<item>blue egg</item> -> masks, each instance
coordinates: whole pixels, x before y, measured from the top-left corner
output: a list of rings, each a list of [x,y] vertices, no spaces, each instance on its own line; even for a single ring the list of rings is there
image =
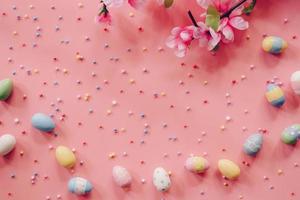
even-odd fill
[[[79,195],[85,195],[92,191],[93,187],[91,183],[87,180],[83,178],[79,177],[75,177],[71,179],[70,178],[68,185],[68,190],[72,193]]]
[[[41,131],[46,132],[50,132],[55,128],[55,124],[51,117],[48,116],[48,115],[41,113],[37,113],[35,114],[34,114],[31,120],[32,126]]]
[[[243,148],[245,153],[251,156],[255,156],[260,150],[262,146],[263,140],[263,138],[261,134],[257,133],[256,133],[254,134],[253,134],[247,138],[246,142],[244,144]]]

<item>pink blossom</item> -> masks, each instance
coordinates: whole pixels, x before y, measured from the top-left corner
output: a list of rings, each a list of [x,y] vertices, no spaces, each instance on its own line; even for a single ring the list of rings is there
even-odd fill
[[[145,4],[146,0],[128,0],[128,2],[132,7],[137,9],[141,7]]]
[[[242,30],[247,30],[249,26],[248,22],[243,19],[240,15],[242,15],[243,6],[240,6],[232,12],[229,16],[222,19],[219,27],[217,31],[222,33],[222,42],[227,43],[232,42],[234,39],[234,34],[233,29]],[[239,1],[236,0],[197,0],[197,2],[201,7],[207,9],[208,5],[213,5],[221,14],[225,13],[227,11]]]
[[[216,48],[219,43],[221,39],[221,35],[219,32],[215,32],[211,27],[207,27],[207,25],[202,22],[198,22],[198,27],[196,27],[196,28],[193,35],[194,38],[199,40],[199,46],[203,47],[206,46],[207,46],[209,51],[210,51]]]
[[[187,50],[193,39],[193,35],[195,27],[193,26],[189,26],[185,27],[176,27],[171,30],[171,35],[167,38],[166,45],[170,48],[174,48],[175,50],[175,55],[178,57],[184,57],[186,54]]]
[[[105,23],[110,25],[112,21],[111,18],[111,14],[110,16],[109,12],[102,12],[96,17],[96,21],[100,23]]]

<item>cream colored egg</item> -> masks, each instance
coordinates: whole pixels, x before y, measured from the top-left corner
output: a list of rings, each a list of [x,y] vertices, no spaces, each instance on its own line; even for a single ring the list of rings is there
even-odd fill
[[[4,156],[8,154],[14,149],[16,142],[16,140],[14,136],[9,134],[5,134],[0,137],[0,153],[3,157]]]

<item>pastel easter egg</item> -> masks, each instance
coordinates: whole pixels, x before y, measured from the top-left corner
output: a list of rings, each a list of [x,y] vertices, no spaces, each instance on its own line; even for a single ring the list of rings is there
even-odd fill
[[[91,192],[93,188],[92,184],[87,180],[83,178],[79,177],[73,177],[75,178],[71,178],[68,183],[68,190],[72,193],[73,193],[77,195],[85,195]]]
[[[13,81],[10,79],[4,79],[0,81],[0,100],[3,101],[7,100],[10,95],[11,95],[13,88]]]
[[[286,144],[292,145],[296,144],[298,137],[299,139],[300,133],[300,124],[295,124],[293,125],[288,127],[284,129],[284,131],[282,133],[281,138],[282,142],[284,142]]]
[[[14,149],[16,142],[16,140],[14,136],[9,134],[5,134],[0,137],[0,153],[3,157],[4,156],[8,154]]]
[[[62,166],[68,168],[70,168],[74,166],[76,162],[76,158],[73,152],[68,148],[64,146],[58,146],[55,153],[57,162]]]
[[[188,158],[187,159],[185,163],[185,168],[190,171],[196,173],[203,173],[209,168],[209,164],[207,160],[204,158],[200,156],[192,156]]]
[[[55,128],[55,124],[51,117],[48,116],[48,115],[41,113],[37,113],[35,114],[34,114],[31,120],[32,126],[41,131],[46,132],[50,132]]]
[[[253,134],[247,138],[246,142],[244,144],[243,148],[245,153],[251,156],[255,156],[260,150],[262,146],[263,140],[263,136],[261,134],[257,133],[255,134]]]
[[[240,176],[240,170],[239,166],[232,161],[227,159],[220,159],[218,163],[218,168],[220,172],[222,175],[230,180],[233,180]]]
[[[268,102],[272,105],[276,107],[280,107],[284,104],[285,100],[285,98],[283,90],[278,86],[274,84],[268,84],[267,86],[267,90],[265,94],[266,97]]]
[[[113,178],[115,182],[115,183],[121,187],[127,187],[131,185],[132,179],[132,178],[130,174],[127,169],[121,166],[114,166],[112,172]]]
[[[281,38],[280,37],[272,36],[267,36],[269,37],[265,37],[262,43],[262,47],[264,51],[270,53],[275,54],[279,54],[283,52],[288,46],[287,42]]]
[[[291,86],[293,90],[296,95],[300,95],[300,71],[295,71],[297,72],[294,72],[291,76],[290,80]]]
[[[171,185],[171,181],[169,175],[165,169],[161,167],[157,167],[154,171],[153,176],[153,183],[157,190],[163,192],[168,191]]]

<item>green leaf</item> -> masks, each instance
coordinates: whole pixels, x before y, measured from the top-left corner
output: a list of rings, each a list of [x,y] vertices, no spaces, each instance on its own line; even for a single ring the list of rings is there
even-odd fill
[[[164,6],[167,8],[171,7],[174,1],[175,0],[164,0]]]
[[[252,0],[252,1],[249,6],[248,6],[243,9],[243,13],[247,15],[249,15],[253,10],[256,4],[256,0]]]
[[[217,31],[218,28],[220,24],[220,14],[216,8],[210,5],[207,10],[206,17],[206,22],[205,20],[206,25],[210,27],[214,30]]]

